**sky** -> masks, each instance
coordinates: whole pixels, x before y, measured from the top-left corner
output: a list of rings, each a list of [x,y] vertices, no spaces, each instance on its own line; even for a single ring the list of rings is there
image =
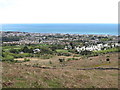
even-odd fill
[[[0,23],[118,23],[118,3],[120,0],[0,0]]]

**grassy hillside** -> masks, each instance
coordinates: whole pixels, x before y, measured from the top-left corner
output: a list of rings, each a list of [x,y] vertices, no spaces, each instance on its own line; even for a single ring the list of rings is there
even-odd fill
[[[78,60],[71,60],[63,63],[55,62],[56,61],[53,57],[53,59],[52,63],[49,63],[49,59],[47,60],[39,60],[40,62],[32,60],[28,63],[29,62],[19,63],[11,63],[3,62],[3,87],[6,88],[117,88],[118,86],[118,70],[77,70],[77,68],[82,68],[101,67],[118,67],[118,64],[117,53],[113,53],[113,54],[107,54],[103,56],[92,57],[88,58],[82,58]],[[48,69],[40,68],[32,66],[28,66],[25,64],[32,65],[39,64],[47,66],[55,67],[58,69]],[[110,63],[106,61],[105,57],[108,57],[108,55],[111,61]],[[102,62],[103,60],[103,64]]]

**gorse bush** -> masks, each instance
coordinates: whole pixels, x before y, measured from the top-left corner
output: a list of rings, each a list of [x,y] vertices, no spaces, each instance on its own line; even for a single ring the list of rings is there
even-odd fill
[[[49,64],[52,64],[52,61],[49,61]]]
[[[63,59],[59,59],[59,62],[64,62],[65,61],[64,57]]]
[[[80,57],[82,55],[77,54],[79,55],[73,55],[73,57]]]
[[[71,56],[71,54],[69,53],[57,53],[58,56]]]
[[[30,61],[30,59],[24,58],[24,62]]]
[[[78,60],[78,58],[69,58],[67,59],[68,61],[73,60]]]

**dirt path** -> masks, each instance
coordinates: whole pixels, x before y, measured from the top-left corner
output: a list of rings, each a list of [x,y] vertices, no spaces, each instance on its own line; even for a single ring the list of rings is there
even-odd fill
[[[115,67],[108,68],[102,67],[90,68],[71,68],[67,69],[69,68],[59,67],[60,68],[56,67],[58,68],[54,67],[49,67],[45,66],[47,67],[35,66],[27,65],[25,66],[38,68],[47,69],[58,69],[71,70],[120,70],[120,68],[113,68]]]

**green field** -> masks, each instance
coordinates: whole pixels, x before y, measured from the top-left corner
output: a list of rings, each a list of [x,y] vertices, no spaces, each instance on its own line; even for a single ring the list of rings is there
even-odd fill
[[[109,49],[97,51],[93,51],[95,52],[98,53],[105,53],[114,52],[118,52],[119,50],[119,48],[111,48]]]
[[[55,50],[59,53],[68,53],[68,50],[60,49]]]

